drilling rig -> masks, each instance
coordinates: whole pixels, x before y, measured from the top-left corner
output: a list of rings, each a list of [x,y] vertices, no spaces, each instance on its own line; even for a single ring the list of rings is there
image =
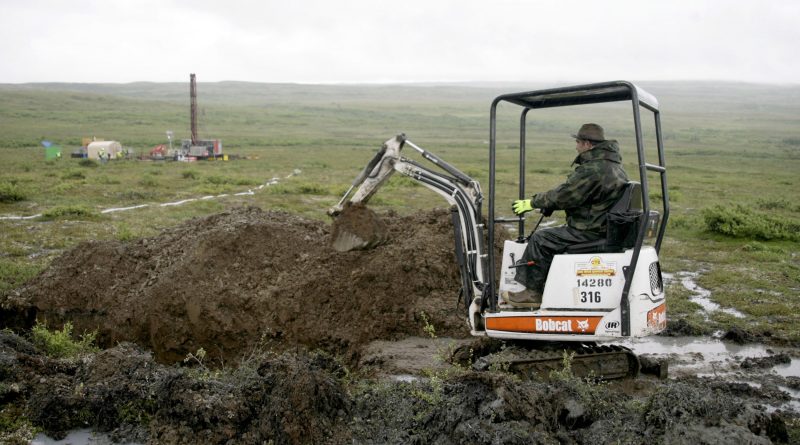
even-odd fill
[[[222,145],[221,139],[200,139],[198,135],[197,89],[196,84],[196,74],[190,73],[190,121],[191,139],[183,139],[181,145],[180,156],[187,158],[206,159],[211,159],[223,156]]]

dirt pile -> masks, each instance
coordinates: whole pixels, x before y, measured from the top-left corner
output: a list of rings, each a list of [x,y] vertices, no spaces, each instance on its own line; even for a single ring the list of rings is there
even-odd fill
[[[393,339],[421,332],[423,322],[420,315],[423,310],[440,335],[467,336],[462,310],[454,310],[460,284],[453,254],[452,228],[448,211],[436,210],[405,217],[384,215],[388,241],[370,251],[338,252],[329,246],[329,225],[278,211],[244,208],[190,221],[162,232],[159,236],[128,242],[107,241],[82,243],[52,262],[50,267],[15,294],[13,300],[27,302],[38,318],[56,326],[71,319],[77,332],[97,330],[100,344],[107,347],[128,340],[152,350],[159,362],[179,361],[202,346],[211,359],[233,360],[261,340],[273,340],[286,348],[298,345],[322,349],[357,360],[361,346],[375,339]]]

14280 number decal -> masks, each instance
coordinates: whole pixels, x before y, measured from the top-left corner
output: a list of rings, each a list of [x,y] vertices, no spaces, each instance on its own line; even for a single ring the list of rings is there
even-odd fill
[[[577,287],[612,287],[612,278],[585,278],[583,279],[577,279]]]

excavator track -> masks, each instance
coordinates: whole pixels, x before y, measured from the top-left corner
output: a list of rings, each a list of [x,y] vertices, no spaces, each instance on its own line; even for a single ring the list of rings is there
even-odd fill
[[[572,374],[581,378],[593,378],[601,380],[611,380],[629,378],[635,378],[639,373],[641,367],[638,357],[628,348],[616,345],[602,345],[581,344],[558,349],[538,350],[530,350],[518,347],[510,347],[499,352],[490,354],[477,360],[474,365],[475,370],[487,370],[492,369],[507,370],[524,378],[540,380],[549,378],[551,372],[564,370],[565,364],[565,354],[572,354],[570,365]]]

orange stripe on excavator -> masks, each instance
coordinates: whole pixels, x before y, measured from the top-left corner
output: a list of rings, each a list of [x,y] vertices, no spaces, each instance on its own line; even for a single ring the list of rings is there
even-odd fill
[[[578,334],[594,334],[595,331],[602,317],[596,316],[577,317],[573,316],[512,316],[510,317],[487,317],[485,321],[486,328],[490,330],[526,333]]]

